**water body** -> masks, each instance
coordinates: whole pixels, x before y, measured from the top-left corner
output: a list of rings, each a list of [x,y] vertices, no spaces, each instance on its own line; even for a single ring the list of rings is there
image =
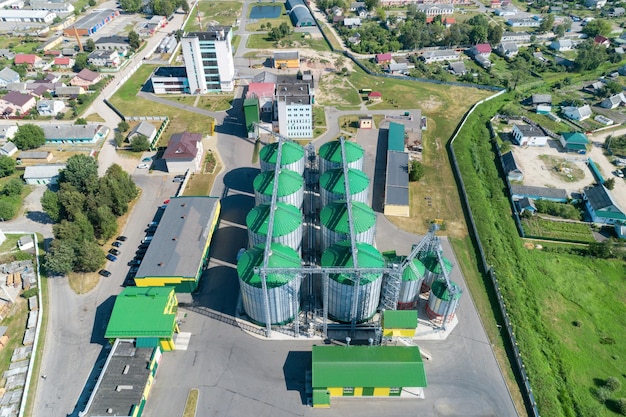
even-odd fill
[[[276,18],[280,16],[281,12],[281,6],[254,6],[251,10],[250,15],[250,19]]]

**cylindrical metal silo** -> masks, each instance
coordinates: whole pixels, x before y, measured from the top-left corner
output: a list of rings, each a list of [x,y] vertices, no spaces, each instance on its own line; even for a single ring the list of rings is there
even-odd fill
[[[440,266],[437,253],[433,252],[426,252],[424,255],[420,256],[420,261],[424,264],[426,271],[425,278],[422,285],[421,292],[427,292],[430,290],[432,283],[436,280],[440,278],[444,278],[443,271]],[[452,264],[446,257],[442,257],[443,262],[446,268],[448,275],[452,269]]]
[[[329,274],[328,311],[329,316],[338,321],[347,322],[351,321],[351,316],[353,300],[353,295],[358,297],[355,317],[357,321],[362,322],[372,317],[375,313],[379,302],[382,279],[382,273],[365,273],[360,275],[360,284],[358,288],[353,280],[355,274]],[[322,254],[321,261],[322,267],[354,267],[354,261],[350,241],[342,241],[330,247]],[[357,262],[359,267],[383,268],[385,262],[380,252],[371,245],[362,242],[356,243],[357,251]]]
[[[304,173],[305,161],[305,155],[304,148],[296,142],[284,141],[281,152],[281,168],[289,169],[302,175]],[[259,153],[260,165],[262,171],[273,171],[276,165],[276,161],[278,150],[278,141],[267,145],[262,148]]]
[[[413,309],[417,308],[418,297],[424,280],[425,272],[425,267],[423,263],[416,258],[414,258],[402,272],[402,276],[397,307],[399,310],[408,309]],[[406,257],[401,257],[398,262],[401,263],[405,261]]]
[[[266,324],[264,297],[261,276],[254,272],[254,268],[262,265],[265,245],[258,245],[244,252],[237,264],[237,269],[243,306],[246,313],[252,321],[261,324]],[[299,307],[299,293],[301,281],[301,273],[292,274],[267,274],[266,281],[269,301],[270,319],[271,324],[282,324],[292,321],[298,313]],[[268,266],[273,267],[290,267],[299,268],[301,264],[301,259],[297,252],[291,248],[277,243],[272,243]]]
[[[426,312],[431,320],[443,320],[447,315],[447,321],[451,321],[454,317],[462,292],[462,291],[454,282],[450,281],[450,287],[449,289],[445,279],[438,279],[432,283],[432,286],[428,301]]]
[[[288,246],[299,252],[301,247],[302,239],[302,214],[299,209],[292,205],[280,202],[278,202],[275,209],[272,241],[278,243]],[[269,224],[270,208],[270,204],[263,204],[255,207],[250,211],[246,217],[246,224],[248,229],[249,243],[249,247],[266,243],[267,233]]]
[[[345,182],[343,169],[332,169],[326,171],[320,178],[320,193],[322,206],[325,206],[334,201],[346,199],[345,190]],[[351,195],[351,200],[367,204],[368,202],[370,180],[365,173],[359,170],[350,168],[348,171],[348,182]]]
[[[338,140],[328,142],[322,145],[319,150],[319,163],[320,175],[330,169],[341,168],[342,164],[341,144]],[[348,167],[360,170],[363,170],[364,150],[357,142],[345,141],[346,156],[346,160]]]
[[[278,190],[277,201],[279,201],[296,206],[298,208],[302,207],[304,192],[304,184],[303,177],[297,173],[293,171],[281,168],[278,180]],[[267,204],[271,202],[272,194],[274,183],[274,171],[267,171],[261,173],[256,176],[253,182],[253,186],[255,194],[255,200],[257,205],[262,204]]]
[[[320,213],[320,218],[322,237],[321,248],[322,252],[332,245],[340,241],[350,239],[350,234],[348,216],[347,204],[345,200],[338,200],[329,204],[322,209]],[[367,205],[357,201],[352,201],[352,210],[355,238],[359,242],[363,242],[372,245],[374,242],[376,223],[376,215],[372,209]]]

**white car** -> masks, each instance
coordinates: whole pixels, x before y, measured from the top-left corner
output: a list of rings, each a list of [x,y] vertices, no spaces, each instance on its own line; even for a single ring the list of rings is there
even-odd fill
[[[619,169],[615,171],[615,175],[620,178],[624,178],[624,174],[622,170],[620,169]]]
[[[136,166],[138,167],[136,168],[141,169],[148,169],[149,167],[149,165],[144,163],[142,163]]]

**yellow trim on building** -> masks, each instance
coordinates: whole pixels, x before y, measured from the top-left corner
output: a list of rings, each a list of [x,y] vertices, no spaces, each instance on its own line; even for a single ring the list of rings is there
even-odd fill
[[[415,329],[395,329],[385,328],[383,332],[383,336],[390,337],[406,337],[413,338],[415,335]]]
[[[375,387],[374,390],[374,396],[382,396],[386,397],[389,396],[390,392],[390,388],[388,387]]]
[[[314,404],[313,407],[316,408],[330,408],[330,404]]]
[[[353,396],[357,397],[357,396],[359,397],[363,395],[363,388],[361,387],[355,387],[354,390]]]
[[[285,68],[291,69],[295,68],[296,69],[300,68],[300,64],[299,59],[282,59],[280,60],[275,60],[275,67],[276,69]]]
[[[343,396],[343,388],[341,387],[339,388],[328,388],[328,391],[331,397],[336,396]]]
[[[168,351],[175,350],[175,346],[174,342],[172,338],[167,338],[169,339],[160,339],[159,344],[161,349],[165,351]]]
[[[389,205],[385,205],[384,208],[384,214],[388,216],[390,216],[409,217],[410,215],[409,206]]]

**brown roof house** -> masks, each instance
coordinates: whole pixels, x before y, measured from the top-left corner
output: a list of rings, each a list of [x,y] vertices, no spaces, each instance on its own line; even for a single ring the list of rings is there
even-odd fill
[[[36,98],[29,94],[25,94],[15,91],[11,91],[0,99],[0,111],[2,112],[2,116],[9,117],[26,114],[30,110],[36,105]]]
[[[169,173],[184,173],[188,170],[193,173],[199,171],[202,164],[203,156],[204,152],[202,142],[202,135],[198,133],[183,132],[185,133],[173,134],[163,155]]]
[[[75,86],[80,86],[87,87],[93,85],[97,83],[102,79],[102,75],[100,73],[91,71],[91,70],[85,68],[79,72],[76,76],[74,76],[70,82],[70,85]]]

